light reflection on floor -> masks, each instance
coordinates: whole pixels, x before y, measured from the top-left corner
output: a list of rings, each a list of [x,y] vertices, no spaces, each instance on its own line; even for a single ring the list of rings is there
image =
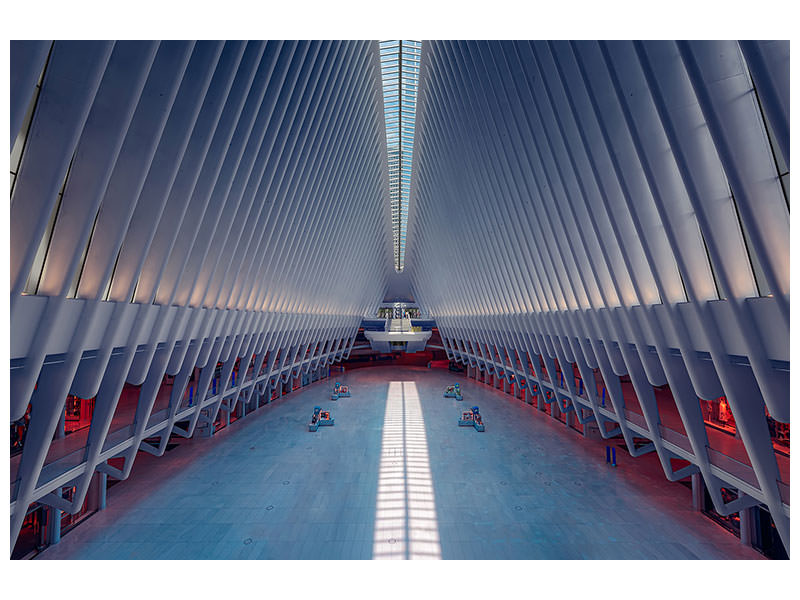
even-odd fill
[[[415,383],[391,381],[388,390],[383,430],[374,533],[373,559],[441,559],[441,550],[425,429],[419,397]]]
[[[618,467],[606,465],[604,442],[582,438],[577,432],[518,400],[473,381],[460,380],[466,402],[442,398],[442,389],[458,380],[448,370],[413,367],[380,367],[355,369],[341,380],[352,387],[353,398],[331,403],[329,381],[298,390],[208,438],[185,439],[162,457],[140,456],[129,479],[109,489],[108,508],[85,520],[37,557],[42,559],[255,560],[345,560],[434,555],[444,560],[483,560],[762,559],[761,555],[702,514],[691,511],[691,491],[668,481],[653,454],[634,459],[617,453]],[[382,514],[398,508],[400,519],[395,546],[383,532],[376,538],[374,527],[391,528],[390,518],[375,518],[383,443]],[[479,404],[488,429],[484,434],[456,425],[461,410]],[[314,405],[330,406],[337,425],[311,433],[306,427]],[[416,453],[422,431],[412,427],[416,394],[423,409],[426,452]],[[387,403],[387,387],[393,380],[393,402]],[[403,381],[408,389],[403,409]],[[423,547],[427,533],[432,547]],[[393,429],[382,430],[385,419]]]

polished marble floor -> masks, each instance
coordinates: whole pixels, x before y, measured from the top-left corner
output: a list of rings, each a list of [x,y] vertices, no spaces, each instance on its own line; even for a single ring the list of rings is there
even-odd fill
[[[384,558],[507,559],[756,559],[762,555],[740,545],[738,539],[692,509],[689,490],[664,478],[621,452],[617,469],[606,464],[602,442],[592,441],[506,394],[442,369],[377,367],[353,370],[294,392],[221,430],[211,439],[186,440],[163,457],[135,464],[131,478],[109,489],[107,509],[87,519],[36,558],[41,559],[361,559]],[[478,404],[487,429],[482,433],[457,425],[459,413]],[[336,425],[308,433],[307,424],[315,404],[331,410]],[[352,397],[333,402],[328,398],[334,378],[351,386]],[[464,389],[464,402],[442,398],[445,385],[458,381]]]

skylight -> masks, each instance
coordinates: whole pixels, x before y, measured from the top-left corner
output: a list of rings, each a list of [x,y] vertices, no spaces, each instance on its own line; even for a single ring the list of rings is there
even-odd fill
[[[388,40],[379,42],[384,101],[386,133],[392,219],[393,240],[396,271],[402,271],[404,263],[414,137],[421,47],[421,41],[403,40]]]

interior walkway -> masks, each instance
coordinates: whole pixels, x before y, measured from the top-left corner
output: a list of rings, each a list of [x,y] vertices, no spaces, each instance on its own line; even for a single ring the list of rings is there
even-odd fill
[[[159,459],[137,461],[130,480],[108,490],[108,508],[84,522],[36,558],[43,559],[242,559],[247,558],[302,559],[438,558],[453,559],[682,559],[763,558],[755,551],[740,545],[738,539],[692,509],[689,490],[637,466],[637,461],[619,451],[617,469],[606,464],[602,443],[591,441],[510,396],[442,369],[376,367],[335,375],[351,387],[352,397],[333,402],[328,398],[336,376],[289,394],[217,433],[213,439],[186,440]],[[484,433],[456,426],[459,413],[477,403],[487,428]],[[307,424],[315,404],[331,410],[336,424],[308,433]],[[464,402],[442,398],[445,385],[458,381],[464,389]]]

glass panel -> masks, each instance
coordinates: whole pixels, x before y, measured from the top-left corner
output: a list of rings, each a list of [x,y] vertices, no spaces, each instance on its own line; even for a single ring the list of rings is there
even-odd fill
[[[386,134],[389,169],[390,199],[392,210],[395,269],[402,272],[404,265],[405,244],[407,224],[407,200],[410,188],[411,167],[412,163],[417,90],[422,41],[404,40],[386,40],[379,42],[380,59],[383,84]]]

